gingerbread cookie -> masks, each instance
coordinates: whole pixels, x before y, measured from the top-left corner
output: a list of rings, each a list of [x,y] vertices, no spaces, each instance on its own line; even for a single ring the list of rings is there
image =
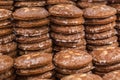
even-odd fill
[[[90,45],[101,46],[104,45],[109,45],[114,43],[118,41],[116,40],[119,39],[115,36],[105,39],[101,40],[87,40],[88,45]]]
[[[101,80],[103,79],[99,76],[94,74],[84,73],[85,74],[80,73],[79,74],[75,74],[67,76],[62,78],[61,80],[75,80],[77,79],[86,80],[84,79],[89,80]]]
[[[45,25],[49,24],[49,19],[45,18],[46,19],[37,20],[25,21],[16,21],[15,23],[16,27],[27,28],[32,28],[32,27],[36,28],[41,26],[45,26]]]
[[[91,54],[90,56],[87,52],[78,50],[68,49],[69,50],[64,50],[57,53],[56,54],[54,57],[53,62],[54,60],[55,65],[59,67],[60,68],[75,69],[79,69],[85,66],[91,62],[92,60]]]
[[[50,63],[51,61],[52,63],[52,54],[44,53],[38,53],[34,54],[27,54],[19,57],[15,59],[15,63],[14,64],[15,68],[20,69],[27,69],[39,67],[44,66]],[[26,62],[27,60],[27,64]],[[34,61],[35,61],[35,62],[34,63]]]
[[[79,33],[84,31],[84,26],[83,25],[73,26],[63,26],[55,25],[51,25],[51,29],[53,32],[65,34],[72,34]]]
[[[113,22],[117,20],[117,18],[114,14],[114,16],[111,16],[107,18],[95,19],[86,19],[85,22],[86,25],[100,25],[107,24]]]
[[[93,18],[91,19],[96,18],[106,18],[116,14],[117,12],[115,8],[105,5],[95,5],[97,6],[93,6],[89,8],[86,8],[84,11],[84,17],[87,18]]]
[[[11,57],[4,55],[0,55],[0,66],[1,64],[0,69],[0,74],[4,73],[9,70],[13,67],[13,59]]]
[[[83,15],[83,11],[74,5],[70,4],[57,4],[59,5],[55,5],[49,8],[49,11],[51,15],[61,17],[81,17]]]
[[[65,35],[52,32],[51,35],[52,38],[57,41],[66,42],[78,42],[79,39],[84,38],[85,34],[86,33],[80,33],[68,35]]]
[[[46,1],[42,0],[44,1],[26,1],[22,2],[24,1],[19,1],[15,3],[15,7],[36,7],[45,6],[46,5]]]
[[[83,17],[75,18],[65,18],[57,17],[53,17],[49,19],[51,20],[51,22],[55,24],[67,26],[71,25],[75,26],[76,25],[80,25],[84,23],[84,18]]]
[[[95,26],[91,25],[93,26],[89,25],[86,25],[85,28],[85,32],[88,33],[100,33],[114,29],[116,25],[116,22],[114,22],[104,25],[93,25]]]
[[[116,35],[117,33],[118,32],[114,29],[104,32],[95,34],[86,34],[86,37],[89,41],[89,39],[92,40],[99,40],[108,38]]]
[[[44,34],[40,36],[37,36],[33,37],[35,36],[32,37],[20,36],[16,38],[16,41],[20,43],[36,43],[41,42],[45,40],[49,39],[49,34]]]
[[[44,26],[40,28],[28,28],[30,29],[26,28],[15,28],[15,31],[17,35],[26,36],[40,36],[41,35],[49,32],[49,27],[48,26]]]
[[[13,15],[14,19],[21,20],[28,20],[41,19],[48,17],[49,15],[48,11],[41,7],[29,7],[31,8],[27,7],[22,8],[18,9],[13,13]]]
[[[119,58],[119,54],[120,50],[119,48],[112,48],[114,49],[110,48],[112,49],[106,49],[96,50],[91,53],[93,57],[93,60],[96,65],[107,65],[105,66],[109,65],[116,64],[120,62]]]
[[[19,49],[24,50],[41,50],[46,49],[52,46],[52,42],[51,39],[49,39],[41,42],[28,44],[19,44],[18,47]]]

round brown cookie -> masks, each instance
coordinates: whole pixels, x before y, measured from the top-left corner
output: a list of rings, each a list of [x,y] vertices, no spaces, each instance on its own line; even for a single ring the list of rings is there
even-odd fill
[[[119,70],[120,68],[120,63],[117,63],[119,64],[105,66],[97,66],[95,67],[95,71],[100,72],[107,73],[112,71]]]
[[[0,32],[0,36],[3,36],[8,35],[12,33],[13,33],[13,29],[11,28],[6,28],[2,29],[1,27]]]
[[[95,5],[97,6],[93,6],[89,8],[86,8],[84,11],[84,17],[87,18],[106,18],[116,14],[117,12],[115,8],[105,5]]]
[[[53,70],[55,68],[53,64],[51,63],[52,64],[48,64],[48,65],[37,68],[31,69],[22,69],[24,70],[20,69],[22,70],[17,70],[16,73],[20,75],[28,76],[33,75],[40,74]]]
[[[10,77],[4,80],[15,80],[16,79],[16,75],[15,74]]]
[[[116,27],[116,22],[114,22],[104,25],[93,25],[95,26],[91,25],[93,26],[89,25],[86,25],[85,28],[85,32],[88,33],[100,33],[114,29],[115,25]]]
[[[80,46],[72,48],[64,47],[56,46],[55,45],[53,49],[55,49],[53,50],[58,52],[63,50],[70,49],[81,50],[85,51],[86,50],[86,46]]]
[[[105,76],[103,76],[103,80],[119,80],[120,78],[120,70],[118,70],[105,74]]]
[[[57,4],[59,5],[55,5],[49,8],[49,11],[51,15],[61,17],[81,17],[83,15],[83,11],[74,5],[70,4]]]
[[[35,28],[43,26],[49,24],[49,19],[45,18],[46,19],[37,20],[25,21],[16,21],[15,23],[16,27],[27,28],[35,27]]]
[[[109,5],[115,8],[116,8],[117,12],[117,14],[120,14],[120,4],[118,3],[116,4],[111,4]]]
[[[62,78],[61,80],[74,80],[78,79],[83,80],[104,80],[99,76],[94,74],[84,73],[78,73],[80,74],[75,74],[67,76]]]
[[[9,10],[4,9],[0,9],[0,14],[1,12],[0,16],[0,20],[7,20],[5,19],[11,18],[11,16],[12,12]]]
[[[0,37],[0,44],[5,44],[10,42],[14,40],[15,38],[15,34],[11,34],[9,35],[8,35]]]
[[[13,51],[17,49],[17,44],[14,42],[9,42],[11,43],[1,44],[0,45],[0,53],[7,53]]]
[[[49,16],[49,14],[47,10],[41,7],[26,7],[18,9],[13,13],[14,20],[15,19],[20,20],[29,20],[40,19],[45,18]]]
[[[80,25],[84,23],[85,22],[83,17],[73,18],[63,18],[57,17],[54,17],[50,18],[51,22],[55,24],[67,26],[71,25],[70,26],[72,25],[75,26],[76,25]]]
[[[13,26],[11,22],[12,21],[6,20],[2,21],[0,21],[0,29],[12,27]]]
[[[47,0],[47,4],[51,5],[56,4],[75,4],[73,1],[69,0]]]
[[[99,5],[105,5],[106,3],[106,1],[93,2],[82,1],[78,1],[77,6],[83,9],[94,6]]]
[[[34,37],[29,37],[27,36],[28,37],[24,36],[20,36],[16,38],[16,41],[20,43],[34,43],[41,42],[50,38],[48,33],[46,34],[44,34],[40,36],[34,36],[36,37],[32,36]]]
[[[12,6],[13,5],[13,1],[11,0],[8,1],[4,0],[0,0],[0,5],[5,6],[10,6],[11,5]]]
[[[53,32],[51,32],[51,36],[54,40],[64,42],[78,42],[80,40],[78,39],[84,38],[85,34],[84,32],[82,33],[73,34],[69,35],[58,34]]]
[[[27,51],[19,50],[19,55],[29,54],[36,53],[52,53],[52,47],[42,50],[32,51]]]
[[[117,42],[117,38],[118,40],[117,36],[114,36],[106,39],[100,40],[87,40],[87,44],[90,45],[100,46],[113,44],[113,43]]]
[[[76,70],[72,70],[59,68],[56,67],[55,70],[60,73],[63,74],[67,75],[72,74],[80,73],[84,73],[88,72],[93,69],[93,66],[91,62],[90,64],[89,64],[86,66],[80,69]]]
[[[93,34],[86,34],[86,38],[89,40],[99,40],[109,38],[116,35],[117,33],[118,32],[114,29],[110,30],[105,32]]]
[[[2,9],[13,10],[15,8],[12,6],[1,6],[0,4],[0,9]]]
[[[0,74],[0,79],[3,80],[7,79],[8,78],[14,74],[14,70],[12,69],[11,69],[6,72],[2,74]]]
[[[55,25],[51,25],[51,29],[53,32],[65,34],[72,34],[79,33],[84,31],[84,26],[83,25],[73,26],[63,26]]]
[[[24,1],[19,1],[15,3],[15,7],[36,7],[45,6],[46,5],[46,1],[42,0],[44,1],[26,1],[22,2]]]
[[[109,45],[99,46],[87,45],[87,49],[91,51],[95,50],[99,49],[97,50],[102,49],[111,48],[115,48],[119,46],[118,42],[116,42],[114,43]]]
[[[119,55],[120,50],[119,46],[118,48],[104,49],[95,50],[90,54],[93,56],[93,60],[96,66],[97,65],[107,65],[105,66],[109,65],[116,64],[120,62],[120,59],[119,61],[120,58],[119,59],[120,54]]]
[[[44,26],[40,28],[15,28],[15,31],[17,35],[26,36],[40,36],[41,35],[49,32],[49,27],[48,26]]]
[[[90,56],[87,52],[84,51],[71,49],[66,49],[68,50],[59,51],[61,52],[56,53],[56,55],[55,55],[53,60],[55,65],[60,68],[73,69],[79,69],[89,64],[92,60],[91,54]]]
[[[50,71],[45,73],[32,76],[30,76],[26,77],[26,80],[35,80],[44,79],[42,80],[46,79],[50,79],[54,74],[54,71]]]
[[[108,24],[112,22],[115,22],[117,19],[116,15],[112,16],[111,16],[107,18],[95,19],[87,19],[85,20],[85,24],[90,25],[97,25]]]
[[[35,53],[31,54],[27,54],[19,57],[15,59],[14,67],[18,69],[27,69],[39,67],[44,66],[52,62],[52,54],[46,53]]]
[[[52,46],[52,40],[50,39],[37,43],[25,44],[19,44],[18,47],[19,49],[24,50],[41,50],[46,49]]]
[[[75,47],[82,46],[86,45],[86,43],[85,39],[79,39],[78,42],[66,42],[54,41],[55,44],[62,47],[74,48]]]
[[[1,64],[0,69],[0,74],[2,74],[9,70],[13,67],[13,59],[10,57],[6,55],[0,55],[0,66]]]

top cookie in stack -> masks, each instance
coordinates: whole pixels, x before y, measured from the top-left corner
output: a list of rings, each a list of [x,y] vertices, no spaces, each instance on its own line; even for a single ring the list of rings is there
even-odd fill
[[[103,5],[99,5],[97,6],[93,6],[89,8],[86,8],[84,14],[85,19],[86,17],[85,25],[85,29],[87,42],[88,46],[87,44],[87,49],[90,51],[97,49],[104,48],[112,46],[113,47],[117,47],[118,45],[117,41],[117,37],[116,35],[117,33],[115,29],[114,28],[116,25],[115,20],[116,22],[116,17],[115,15],[117,11],[116,10],[116,9],[109,6]]]
[[[84,32],[84,26],[82,25],[84,22],[84,20],[82,16],[83,15],[83,11],[74,5],[70,4],[60,4],[52,6],[49,9],[49,11],[51,15],[50,19],[51,21],[51,36],[53,39],[53,41],[55,44],[54,50],[57,51],[59,51],[70,48],[71,49],[72,49],[75,48],[73,49],[85,50],[86,40],[85,42],[84,35],[85,35]]]
[[[79,0],[77,4],[80,8],[84,9],[92,6],[99,5],[104,5],[108,2],[105,0]]]
[[[4,9],[13,10],[14,7],[13,6],[14,1],[12,0],[0,0],[0,9]]]

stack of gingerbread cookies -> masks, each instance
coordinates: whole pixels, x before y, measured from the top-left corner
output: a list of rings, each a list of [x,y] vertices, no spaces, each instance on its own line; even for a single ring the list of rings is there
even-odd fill
[[[116,33],[117,35],[117,31],[115,30],[116,22],[115,23],[116,19],[116,15],[115,15],[117,11],[116,10],[116,9],[109,6],[103,5],[97,5],[99,6],[95,6],[88,8],[85,9],[84,16],[86,18],[85,23],[86,41],[87,39],[87,49],[90,51],[92,51],[96,49],[111,47],[117,47],[118,45],[117,38]]]
[[[120,45],[120,2],[118,3],[111,4],[109,5],[115,8],[116,8],[117,12],[117,19],[116,23],[117,23],[116,27],[118,34],[118,41]]]
[[[50,19],[51,21],[51,36],[53,39],[54,45],[55,43],[54,47],[54,51],[60,51],[66,49],[75,49],[84,50],[86,49],[85,45],[86,47],[86,42],[84,38],[85,35],[84,30],[84,26],[82,25],[84,22],[84,20],[82,16],[83,15],[83,11],[74,5],[70,4],[59,4],[57,5],[51,6],[49,9],[49,11],[51,15]]]
[[[79,7],[83,9],[97,5],[103,5],[107,4],[107,0],[79,0],[77,3],[78,7]]]
[[[99,74],[97,75],[103,76],[108,73],[112,71],[119,70],[120,70],[120,48],[116,48],[110,47],[112,48],[97,50],[93,51],[91,54],[93,57],[93,62],[95,65],[94,73]]]
[[[13,9],[15,8],[13,6],[14,0],[0,0],[0,9],[14,10]]]
[[[45,79],[49,79],[53,77],[54,73],[53,68],[54,70],[54,65],[52,63],[52,54],[46,53],[33,53],[29,54],[23,55],[15,59],[14,67],[17,69],[16,72],[19,76],[17,80],[32,80]]]
[[[56,67],[55,66],[56,73],[56,77],[60,79],[61,78],[67,76],[71,74],[80,73],[86,73],[90,72],[93,68],[92,63],[92,56],[86,52],[84,51],[72,49],[66,49],[68,50],[63,50],[57,53],[56,54],[53,59],[53,61]]]
[[[18,8],[13,14],[13,16],[15,20],[15,32],[17,36],[16,40],[18,43],[19,53],[20,55],[32,53],[48,52],[50,52],[51,54],[52,50],[52,42],[49,36],[49,28],[48,23],[49,25],[49,19],[47,18],[49,15],[48,11],[44,8],[40,7],[25,7],[23,8]]]
[[[6,55],[0,55],[0,80],[15,80],[15,75],[13,67],[14,60],[10,57]]]
[[[46,5],[46,0],[15,0],[15,4],[13,5],[17,8],[26,7],[42,7]]]
[[[13,28],[11,19],[12,15],[12,12],[10,10],[4,9],[0,9],[0,54],[7,55],[12,56],[10,57],[15,57],[17,52],[16,50],[17,46],[18,45],[14,42],[15,36],[13,32]]]

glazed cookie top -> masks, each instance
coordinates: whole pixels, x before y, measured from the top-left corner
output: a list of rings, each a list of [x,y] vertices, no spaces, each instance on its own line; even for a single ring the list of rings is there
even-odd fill
[[[51,15],[61,17],[79,17],[83,15],[83,11],[74,5],[70,4],[57,4],[59,5],[55,5],[49,8],[49,11]]]
[[[68,50],[64,50],[57,53],[56,54],[53,60],[56,66],[61,67],[59,68],[73,69],[78,69],[85,66],[85,65],[89,64],[92,60],[92,56],[87,53],[88,52],[78,50],[70,49],[66,49]]]
[[[21,69],[32,68],[43,66],[44,66],[52,62],[52,54],[46,53],[30,53],[32,54],[27,54],[19,57],[15,59],[15,64],[14,62],[15,68]]]
[[[0,9],[0,20],[5,20],[11,17],[12,11],[4,9]]]
[[[93,74],[86,74],[88,73],[84,74],[82,74],[78,73],[80,74],[75,74],[67,76],[62,78],[61,80],[103,80],[100,76]]]
[[[105,74],[105,77],[104,75],[103,80],[120,80],[120,70],[116,70],[118,71],[115,71]]]
[[[109,47],[108,49],[103,49],[95,50],[91,53],[93,57],[93,61],[94,61],[96,65],[108,65],[115,64],[120,62],[120,48]]]
[[[95,5],[97,6],[93,6],[89,8],[86,8],[84,11],[84,17],[87,18],[106,18],[116,14],[117,13],[116,9],[109,6],[103,5],[97,5],[99,6]]]
[[[18,9],[13,13],[13,15],[14,19],[23,20],[29,20],[40,19],[45,18],[49,16],[49,14],[47,10],[41,7],[26,7]]]
[[[120,14],[120,4],[111,4],[111,6],[117,9],[118,14]]]
[[[13,62],[14,62],[12,58],[8,56],[4,55],[0,55],[0,73],[2,73],[4,71],[8,70],[13,67]]]

